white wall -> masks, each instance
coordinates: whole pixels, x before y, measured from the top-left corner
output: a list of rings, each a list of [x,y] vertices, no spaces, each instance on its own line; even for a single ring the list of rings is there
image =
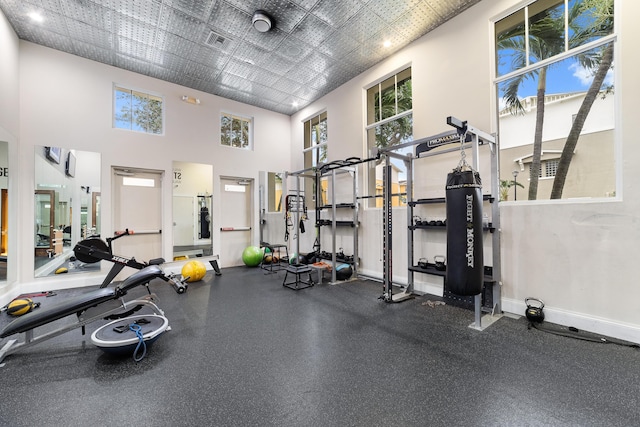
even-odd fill
[[[0,10],[0,50],[1,54],[0,67],[0,105],[0,140],[6,140],[10,136],[17,137],[19,129],[18,103],[18,83],[19,79],[18,56],[18,38],[2,12]]]
[[[8,182],[9,194],[19,194],[19,189],[17,177],[19,171],[17,141],[19,134],[19,42],[15,33],[0,10],[0,141],[8,141],[9,151],[8,156],[9,178]],[[10,298],[17,288],[16,279],[17,261],[16,257],[8,259],[8,273],[7,280],[4,284],[0,284],[0,304],[5,305],[1,302]],[[19,217],[16,203],[9,203],[9,245],[14,245],[14,251],[19,244],[17,240],[17,224],[21,221]]]
[[[107,236],[112,234],[111,191],[111,167],[116,165],[165,171],[163,211],[163,230],[171,230],[172,180],[173,161],[213,164],[214,174],[212,188],[219,188],[219,176],[226,176],[258,179],[258,170],[285,170],[289,167],[290,133],[290,120],[288,116],[232,101],[98,63],[30,43],[20,41],[20,100],[21,104],[20,139],[20,178],[28,189],[33,188],[33,164],[34,146],[53,145],[81,150],[101,152],[102,156],[102,234]],[[114,83],[163,95],[165,111],[165,136],[147,135],[112,128],[112,100]],[[249,151],[220,146],[219,141],[220,114],[222,110],[254,118],[254,151]],[[62,284],[58,278],[42,278],[33,283],[33,247],[24,244],[15,255],[20,259],[19,272],[23,288],[72,286],[75,279],[79,286],[96,280],[89,277],[68,277]],[[219,239],[219,218],[222,207],[219,202],[219,194],[213,192],[214,254],[224,249],[215,246]],[[26,218],[33,218],[33,202],[28,196],[19,200],[21,214]],[[163,233],[163,256],[167,257],[172,251],[172,233]],[[31,221],[25,221],[19,229],[20,235],[31,236],[33,227]],[[201,105],[193,105],[180,101],[183,94],[199,98]],[[257,245],[257,215],[255,215],[255,242]]]
[[[583,202],[525,202],[501,204],[502,246],[503,310],[519,314],[524,314],[524,298],[532,296],[545,300],[547,320],[640,342],[640,310],[636,307],[640,297],[640,288],[636,285],[634,260],[640,235],[639,217],[640,191],[635,183],[637,170],[640,165],[640,150],[635,137],[635,105],[640,94],[640,84],[635,76],[638,61],[633,44],[640,39],[640,30],[633,17],[640,13],[640,3],[618,1],[616,16],[620,34],[616,59],[616,92],[621,113],[617,124],[620,147],[618,163],[621,167],[622,190],[615,201]],[[492,56],[491,19],[520,3],[515,0],[485,0],[412,44],[400,52],[363,73],[293,116],[291,120],[292,168],[301,168],[303,139],[301,121],[318,111],[327,110],[330,160],[343,159],[349,156],[364,156],[364,87],[410,64],[412,68],[414,101],[414,138],[421,138],[448,130],[444,120],[451,115],[467,121],[474,126],[488,132],[497,130],[495,95],[491,79]],[[362,216],[362,270],[381,275],[381,214],[368,209]],[[403,230],[406,221],[404,213],[394,210],[394,227],[394,280],[406,280],[406,234]],[[422,289],[433,289],[428,282]]]

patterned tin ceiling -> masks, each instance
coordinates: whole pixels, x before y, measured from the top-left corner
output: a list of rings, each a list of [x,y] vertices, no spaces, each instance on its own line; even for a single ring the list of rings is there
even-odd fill
[[[481,0],[28,0],[0,0],[0,7],[21,39],[131,71],[270,110],[290,115],[339,86]],[[252,25],[252,15],[262,9],[271,19],[273,24],[269,32],[259,32]],[[41,14],[41,23],[29,17],[35,12]]]

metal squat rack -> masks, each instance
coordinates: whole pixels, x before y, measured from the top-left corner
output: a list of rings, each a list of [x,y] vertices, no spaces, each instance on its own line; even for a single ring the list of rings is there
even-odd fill
[[[413,164],[415,160],[460,150],[461,137],[465,138],[461,148],[471,148],[473,159],[472,168],[479,172],[479,164],[480,146],[489,146],[491,162],[490,194],[484,197],[491,202],[491,227],[487,227],[492,236],[492,264],[490,268],[485,267],[485,272],[490,271],[490,275],[485,275],[485,285],[491,285],[492,314],[501,313],[501,272],[500,249],[500,220],[498,203],[494,203],[499,193],[499,182],[498,151],[495,137],[453,117],[447,117],[447,123],[455,129],[411,142],[377,150],[380,158],[394,158],[403,161],[407,169],[407,221],[408,227],[407,250],[409,266],[407,287],[401,292],[394,294],[392,289],[393,279],[392,223],[391,164],[387,161],[383,171],[383,294],[380,298],[387,302],[400,302],[412,297],[414,293],[414,272],[444,276],[442,272],[432,269],[414,266],[414,239],[413,232],[416,227],[412,225],[413,217],[413,209],[417,204],[428,203],[445,203],[445,198],[412,200],[413,194]],[[482,331],[482,293],[474,296],[474,323],[469,326]],[[415,145],[415,157],[411,154],[401,154],[394,151]],[[430,151],[435,148],[456,143],[460,146]],[[485,321],[485,327],[498,319],[493,316]]]

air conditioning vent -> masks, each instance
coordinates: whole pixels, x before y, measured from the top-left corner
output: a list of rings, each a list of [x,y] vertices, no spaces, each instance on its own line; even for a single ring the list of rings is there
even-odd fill
[[[213,47],[219,49],[223,49],[227,46],[229,42],[228,38],[220,34],[213,31],[210,31],[207,37],[206,36],[205,45]]]

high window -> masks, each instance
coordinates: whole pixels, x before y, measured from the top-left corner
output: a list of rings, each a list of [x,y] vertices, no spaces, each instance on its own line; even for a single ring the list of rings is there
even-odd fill
[[[326,162],[327,158],[328,128],[327,130],[327,112],[322,112],[304,122],[304,162],[305,168],[314,167],[321,163]]]
[[[233,147],[250,150],[253,148],[252,143],[252,119],[247,117],[243,117],[223,112],[221,115],[221,145]]]
[[[163,100],[161,96],[142,92],[115,85],[114,88],[114,103],[113,126],[115,128],[153,134],[163,134]]]
[[[410,67],[376,83],[367,89],[367,115],[366,128],[368,153],[372,153],[374,149],[385,148],[411,141],[413,137],[412,92],[411,69]],[[368,186],[367,194],[371,201],[369,206],[382,206],[383,179],[382,174],[384,163],[370,163],[367,176]],[[395,206],[406,204],[406,169],[402,161],[391,160],[392,166],[392,203]],[[407,147],[406,151],[412,149]]]
[[[304,122],[304,165],[305,169],[316,167],[321,164],[327,162],[328,144],[328,132],[327,111],[316,114]],[[305,179],[304,182],[305,189],[304,190],[306,195],[313,195],[313,200],[315,200],[315,190],[312,180]],[[321,204],[326,204],[326,194],[327,184],[326,179],[320,181],[320,189],[324,196]],[[308,200],[312,199],[307,196]]]
[[[615,90],[613,70],[615,45],[614,18],[614,0],[539,0],[529,2],[523,7],[495,22],[495,48],[496,54],[495,83],[499,105],[499,131],[502,180],[525,170],[541,172],[527,174],[528,178],[522,182],[526,197],[518,198],[533,200],[590,197],[606,197],[616,193],[614,132],[615,128]],[[558,152],[551,160],[545,153]]]

